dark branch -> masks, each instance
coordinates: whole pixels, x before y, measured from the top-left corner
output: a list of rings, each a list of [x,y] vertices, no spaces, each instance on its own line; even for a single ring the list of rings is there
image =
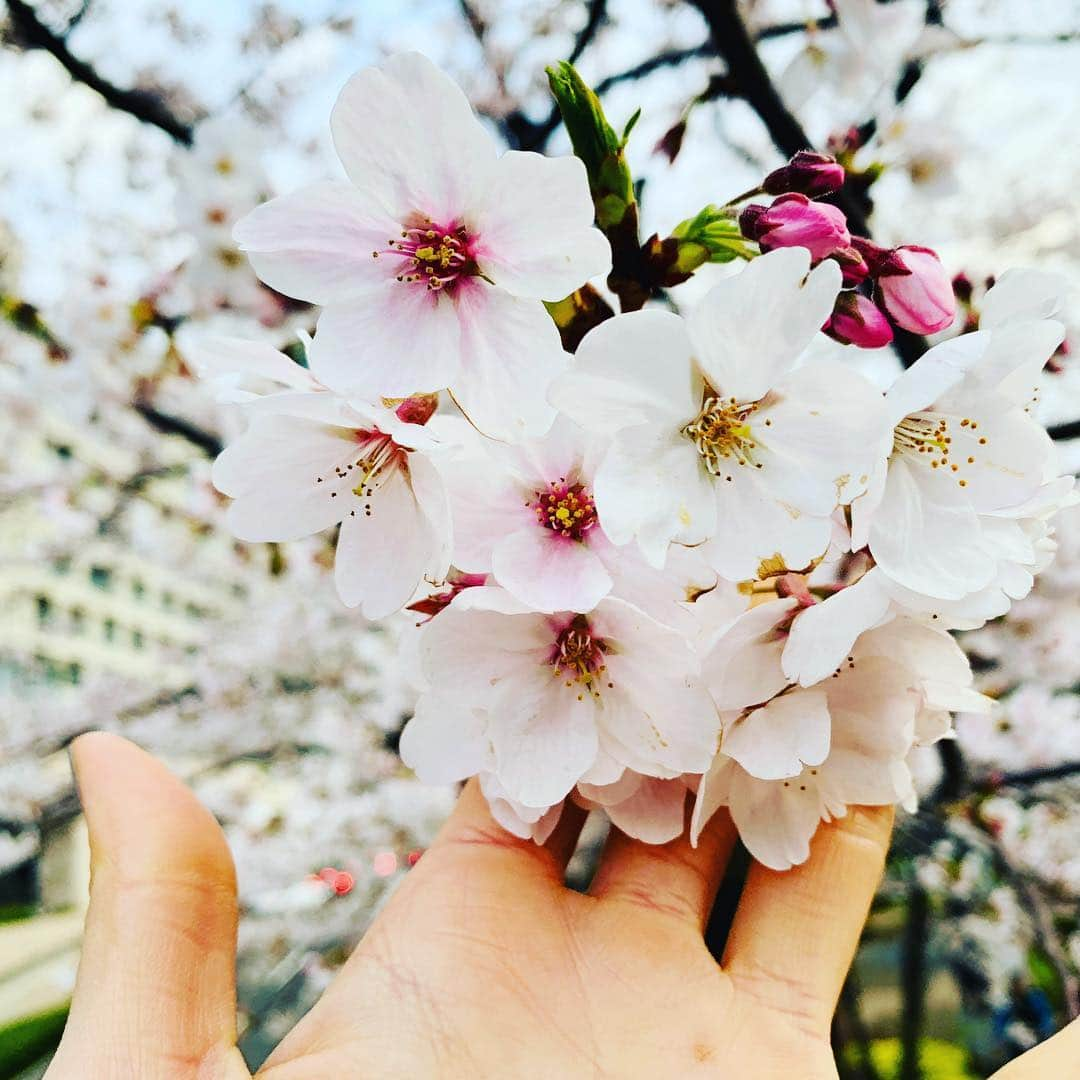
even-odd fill
[[[136,399],[132,407],[156,430],[164,434],[178,435],[203,451],[208,457],[216,457],[223,449],[222,441],[218,436],[199,427],[184,418],[161,412],[148,402]]]
[[[1047,430],[1051,438],[1057,440],[1066,440],[1080,437],[1080,419],[1068,422],[1049,426]]]
[[[165,104],[159,93],[138,89],[126,89],[118,87],[101,76],[93,66],[73,55],[68,45],[65,35],[56,33],[43,23],[34,8],[23,0],[8,0],[8,7],[12,26],[22,47],[26,49],[42,49],[53,55],[75,80],[84,84],[101,95],[111,107],[129,114],[141,121],[161,129],[182,145],[189,146],[193,140],[193,127],[179,120]]]
[[[1054,765],[1010,772],[994,772],[973,782],[972,787],[976,792],[992,792],[1004,787],[1027,787],[1044,782],[1060,780],[1080,775],[1080,761],[1070,761]]]
[[[791,34],[805,32],[811,29],[834,29],[838,24],[838,17],[833,14],[821,19],[809,21],[805,20],[780,23],[761,28],[756,32],[755,37],[757,41],[763,41],[791,35]]]
[[[677,66],[691,59],[707,57],[715,54],[710,42],[689,48],[666,50],[634,66],[613,74],[597,82],[594,89],[597,94],[602,95],[616,85],[646,77],[656,71],[671,66]],[[560,123],[560,115],[557,107],[553,107],[545,120],[534,122],[519,110],[509,113],[503,122],[507,135],[515,149],[542,150]]]
[[[568,59],[570,63],[575,64],[592,42],[607,17],[607,0],[589,0],[587,19],[582,29],[578,34]]]

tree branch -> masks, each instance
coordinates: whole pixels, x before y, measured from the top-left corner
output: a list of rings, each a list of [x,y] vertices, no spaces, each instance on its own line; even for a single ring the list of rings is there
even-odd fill
[[[1047,430],[1051,438],[1057,440],[1066,440],[1080,437],[1080,419],[1068,422],[1050,426]]]
[[[156,430],[162,433],[180,436],[203,451],[208,457],[216,457],[224,449],[220,437],[197,426],[184,418],[161,412],[146,400],[135,400],[132,407]]]
[[[180,121],[165,104],[159,93],[140,89],[127,89],[118,87],[101,76],[92,65],[73,55],[67,43],[66,34],[58,34],[43,23],[35,9],[23,0],[7,0],[11,23],[24,49],[43,49],[55,57],[74,79],[100,94],[110,106],[164,131],[180,144],[190,146],[193,141],[193,127]]]
[[[587,19],[585,24],[578,34],[568,59],[571,64],[575,64],[592,42],[607,17],[607,0],[589,0]]]

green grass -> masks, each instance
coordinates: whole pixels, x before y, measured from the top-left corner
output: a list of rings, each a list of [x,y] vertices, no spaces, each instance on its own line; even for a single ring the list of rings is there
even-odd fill
[[[9,1080],[54,1050],[59,1043],[68,1014],[69,1006],[65,1004],[29,1017],[25,1017],[0,1028],[0,1080]]]

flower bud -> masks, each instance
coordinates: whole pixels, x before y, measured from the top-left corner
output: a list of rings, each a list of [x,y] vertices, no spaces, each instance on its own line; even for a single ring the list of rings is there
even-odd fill
[[[806,247],[815,262],[827,257],[839,248],[847,248],[851,242],[844,214],[838,208],[824,203],[812,202],[804,195],[793,193],[777,197],[769,208],[754,203],[745,208],[740,217],[740,227],[747,238],[758,242],[763,252],[783,247]]]
[[[845,169],[831,156],[809,151],[800,151],[793,156],[788,164],[775,170],[766,177],[762,185],[762,190],[771,195],[779,195],[793,192],[815,197],[831,193],[842,187],[845,177]]]
[[[439,393],[425,393],[414,395],[404,399],[383,399],[389,407],[394,407],[396,415],[401,422],[423,425],[427,423],[437,410],[439,402]]]
[[[903,246],[886,251],[878,248],[870,252],[860,249],[875,279],[883,305],[898,325],[915,333],[926,334],[938,332],[950,326],[955,318],[956,304],[951,280],[935,252],[927,248],[915,246]]]
[[[893,332],[886,317],[871,299],[860,293],[852,291],[843,291],[838,296],[831,316],[823,328],[824,332],[838,341],[864,348],[877,348],[889,344],[893,338]]]
[[[853,246],[846,248],[840,248],[833,252],[830,257],[840,265],[842,272],[842,282],[845,287],[852,287],[862,283],[869,276],[869,269],[864,259],[857,249]]]

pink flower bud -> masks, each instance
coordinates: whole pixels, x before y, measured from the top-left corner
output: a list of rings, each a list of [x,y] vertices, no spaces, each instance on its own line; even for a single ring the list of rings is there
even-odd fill
[[[828,204],[810,201],[806,196],[796,193],[779,196],[769,207],[753,204],[745,208],[740,217],[740,228],[747,238],[758,242],[763,251],[784,247],[806,247],[815,262],[825,258],[838,248],[847,248],[851,241],[844,214],[837,208]]]
[[[870,260],[871,273],[875,276],[882,303],[898,325],[912,332],[923,334],[935,333],[949,327],[955,318],[956,304],[951,280],[936,254],[928,248],[913,246],[901,246],[890,251],[876,265]]]
[[[852,291],[843,291],[838,295],[832,315],[823,328],[824,332],[838,341],[864,348],[877,348],[889,344],[893,338],[893,331],[883,312],[865,295]]]
[[[854,246],[846,248],[840,248],[833,252],[830,257],[840,265],[842,272],[842,282],[845,287],[852,287],[862,283],[869,276],[869,269],[862,256]]]
[[[838,163],[834,157],[810,151],[800,151],[793,156],[788,164],[775,170],[765,178],[761,188],[767,193],[773,195],[795,192],[814,197],[825,195],[837,190],[843,185],[845,177],[844,167]]]
[[[415,394],[405,399],[384,399],[384,403],[389,407],[394,407],[396,415],[402,422],[425,425],[438,408],[439,399],[437,393]]]

